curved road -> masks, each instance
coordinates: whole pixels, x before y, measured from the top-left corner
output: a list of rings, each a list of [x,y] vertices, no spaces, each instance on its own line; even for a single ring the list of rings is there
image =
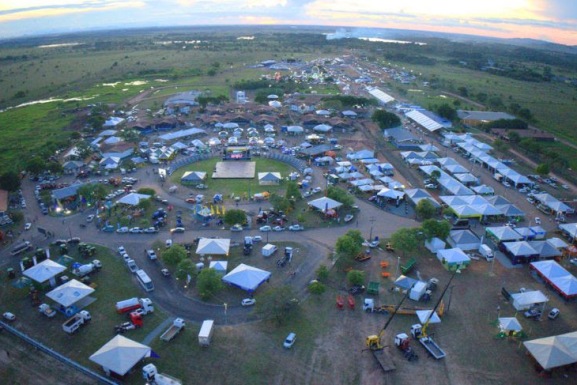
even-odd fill
[[[117,248],[122,245],[136,262],[147,271],[155,283],[155,290],[147,295],[160,307],[169,313],[194,322],[200,322],[208,318],[214,319],[221,324],[231,324],[247,322],[255,319],[251,311],[238,305],[228,306],[226,316],[222,305],[209,304],[188,296],[178,288],[175,280],[166,278],[161,275],[159,262],[152,262],[144,255],[144,249],[149,248],[154,241],[164,242],[170,235],[166,230],[155,234],[126,234],[106,233],[98,230],[95,224],[89,224],[84,228],[80,228],[90,211],[73,215],[64,219],[41,215],[33,193],[35,183],[25,179],[21,188],[29,207],[24,211],[26,222],[34,222],[31,232],[24,232],[14,241],[31,240],[35,246],[45,247],[50,241],[61,238],[65,239],[78,236],[84,241],[110,247],[115,253]],[[394,215],[386,211],[378,210],[374,206],[363,201],[358,201],[359,211],[355,219],[348,224],[340,227],[311,229],[303,232],[283,232],[270,234],[274,241],[290,241],[300,243],[307,251],[307,256],[299,266],[291,266],[299,273],[292,279],[286,274],[272,274],[271,281],[283,280],[292,285],[299,296],[305,295],[307,283],[314,278],[315,270],[330,252],[338,238],[350,229],[358,229],[367,239],[370,233],[386,238],[400,227],[413,227],[419,224],[414,220]],[[244,236],[260,234],[257,229],[235,233],[213,227],[172,235],[175,241],[181,243],[192,243],[195,237],[225,237],[241,243]],[[168,188],[169,183],[161,187],[157,176],[148,172],[146,168],[129,175],[140,179],[136,187],[151,186],[157,188]],[[187,205],[183,200],[185,192],[180,190],[175,194],[169,194],[165,191],[163,195],[175,209],[187,210]],[[239,206],[248,212],[257,212],[259,203],[241,202]],[[36,227],[42,227],[54,233],[54,238],[47,240],[37,232]],[[322,180],[321,170],[314,170],[319,172],[316,181]],[[10,260],[2,257],[3,265],[7,265]],[[10,246],[1,253],[8,255]]]

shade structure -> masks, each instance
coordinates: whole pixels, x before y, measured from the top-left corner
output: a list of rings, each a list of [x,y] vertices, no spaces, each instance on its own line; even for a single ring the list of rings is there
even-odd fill
[[[528,291],[520,293],[515,293],[511,295],[515,309],[519,311],[528,309],[535,305],[543,304],[549,301],[549,299],[542,292],[538,290]]]
[[[529,341],[523,343],[527,349],[543,369],[548,370],[557,367],[572,364],[577,362],[577,349],[575,349],[575,345],[572,341],[577,341],[577,332],[574,332],[559,336],[547,337]]]
[[[227,273],[226,272],[228,268],[228,261],[211,261],[209,265],[209,268],[211,268],[215,270],[219,273],[223,275]]]
[[[419,310],[415,312],[417,316],[418,317],[421,324],[426,324],[424,323],[428,322],[432,324],[441,322],[441,320],[436,311],[431,316],[432,310]]]
[[[64,271],[66,267],[53,261],[49,259],[43,261],[28,269],[23,272],[23,275],[27,277],[32,279],[37,282],[42,283],[54,277],[58,274]]]
[[[21,276],[12,282],[12,286],[16,288],[20,289],[31,286],[32,285],[32,281],[30,278]]]
[[[63,306],[67,308],[91,294],[96,290],[78,281],[73,279],[59,286],[45,295],[50,298],[54,301]]]
[[[503,331],[520,331],[523,329],[522,326],[516,318],[517,317],[500,317],[498,320],[499,324],[499,328]]]
[[[342,203],[327,197],[322,197],[309,202],[308,201],[308,205],[313,207],[321,211],[327,211],[333,209],[335,209],[343,205],[342,204]]]
[[[418,282],[416,279],[411,278],[404,275],[400,275],[395,281],[394,284],[395,286],[401,288],[399,289],[407,290],[411,288],[414,284]]]
[[[230,247],[230,239],[220,239],[204,238],[200,238],[197,248],[196,253],[200,255],[228,255]]]
[[[137,364],[141,360],[145,357],[149,356],[151,352],[151,348],[147,346],[120,335],[117,335],[88,358],[92,361],[103,367],[106,372],[110,371],[123,376]]]
[[[453,248],[451,249],[443,249],[437,251],[437,258],[448,265],[468,265],[470,262],[470,258],[459,248]]]
[[[239,288],[248,292],[254,292],[259,286],[270,278],[271,273],[267,271],[259,269],[255,267],[244,264],[242,263],[222,278],[225,283]]]
[[[141,200],[149,199],[152,197],[149,195],[142,194],[136,193],[131,193],[127,195],[118,200],[117,203],[135,206],[139,204]]]

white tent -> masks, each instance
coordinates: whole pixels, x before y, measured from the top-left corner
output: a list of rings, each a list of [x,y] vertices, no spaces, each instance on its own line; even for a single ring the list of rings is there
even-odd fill
[[[481,241],[473,231],[466,229],[468,230],[454,230],[450,231],[450,235],[447,239],[448,243],[454,248],[459,248],[462,250],[478,250],[481,243]]]
[[[281,173],[277,172],[260,172],[259,171],[258,176],[259,185],[278,185],[282,179]]]
[[[435,237],[434,237],[430,240],[425,241],[425,247],[430,251],[433,253],[437,253],[438,250],[441,250],[445,248],[446,244],[444,241],[439,238]]]
[[[331,130],[332,128],[332,126],[325,124],[319,124],[314,127],[313,130],[319,132],[323,132],[325,133]]]
[[[404,198],[405,194],[403,191],[394,190],[394,189],[385,188],[383,189],[377,193],[377,196],[393,199],[400,199]]]
[[[43,261],[28,269],[23,272],[23,275],[27,277],[32,279],[37,282],[42,283],[53,278],[58,274],[66,270],[66,267],[51,260],[47,259]]]
[[[269,279],[272,273],[245,264],[241,264],[221,279],[226,283],[232,285],[249,292],[254,292],[261,284]]]
[[[217,272],[224,275],[226,273],[228,266],[228,261],[211,261],[209,265],[209,268],[215,269]]]
[[[513,300],[513,305],[515,309],[519,311],[528,309],[537,304],[542,304],[548,302],[549,300],[541,291],[535,290],[537,291],[530,291],[519,293],[512,294],[511,297]]]
[[[324,212],[325,211],[337,208],[343,205],[339,202],[327,197],[322,197],[309,202],[308,201],[308,205],[313,207],[319,210]]]
[[[438,316],[437,312],[434,312],[431,317],[431,314],[432,310],[418,310],[417,309],[416,314],[418,317],[421,324],[425,324],[427,321],[432,324],[435,323],[440,323],[441,321],[440,317]]]
[[[150,356],[151,348],[147,346],[120,335],[117,335],[88,358],[92,361],[103,367],[103,369],[106,373],[113,372],[123,377],[129,371],[141,360],[145,357]]]
[[[79,301],[91,294],[95,291],[92,287],[86,285],[76,280],[73,279],[61,285],[46,294],[46,296],[66,308],[70,307]]]
[[[197,248],[196,253],[200,255],[228,255],[230,247],[230,239],[225,239],[217,238],[219,239],[205,238],[200,238]]]
[[[562,335],[542,338],[523,342],[525,346],[531,354],[543,369],[548,370],[557,367],[572,364],[577,362],[577,332],[572,332]]]
[[[303,133],[304,130],[303,127],[299,126],[288,126],[287,128],[287,132],[294,133]]]
[[[498,319],[499,323],[499,327],[501,331],[520,331],[522,330],[522,326],[516,318],[517,317],[501,317]]]
[[[440,262],[445,263],[449,266],[456,265],[460,265],[462,268],[470,263],[470,258],[459,248],[453,248],[451,249],[445,249],[437,251],[437,257]]]
[[[127,195],[118,200],[117,203],[121,204],[125,204],[133,206],[135,206],[139,204],[141,200],[149,199],[152,197],[149,195],[142,194],[136,193],[131,193]]]

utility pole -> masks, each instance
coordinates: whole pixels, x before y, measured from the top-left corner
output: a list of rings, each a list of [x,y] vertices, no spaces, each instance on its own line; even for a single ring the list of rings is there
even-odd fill
[[[373,224],[376,220],[375,217],[371,216],[369,219],[369,222],[371,222],[370,233],[369,238],[369,242],[372,242],[373,225]]]

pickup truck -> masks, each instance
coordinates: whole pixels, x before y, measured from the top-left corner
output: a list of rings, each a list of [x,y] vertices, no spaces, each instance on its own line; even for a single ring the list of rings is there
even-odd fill
[[[45,315],[46,317],[51,318],[55,316],[56,315],[56,311],[51,308],[48,304],[44,303],[42,303],[39,307],[38,309],[40,313]]]
[[[63,329],[66,333],[71,334],[75,333],[79,328],[87,323],[91,320],[91,314],[87,311],[83,310],[78,313],[66,321],[62,326]]]

